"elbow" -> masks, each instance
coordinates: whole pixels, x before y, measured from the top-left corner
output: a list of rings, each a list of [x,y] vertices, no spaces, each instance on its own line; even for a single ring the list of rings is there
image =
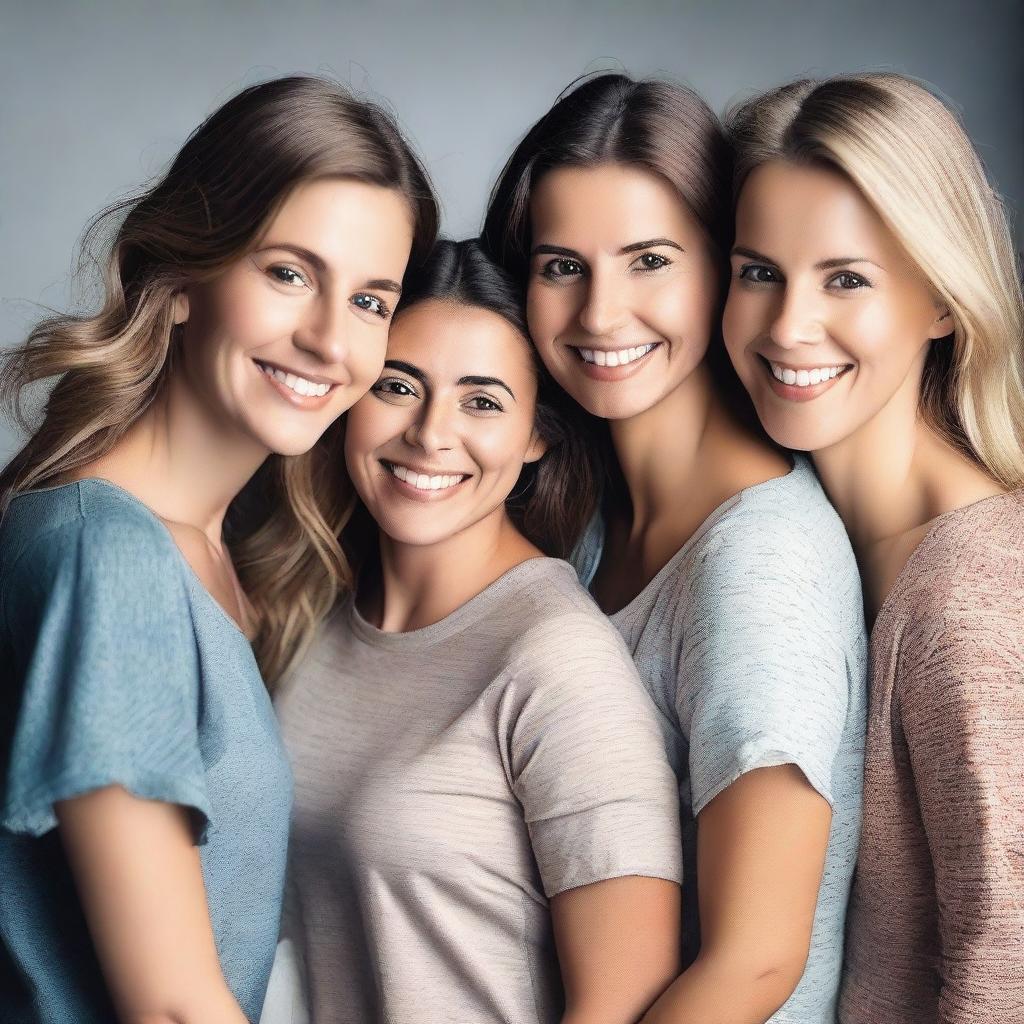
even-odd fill
[[[730,1001],[745,1008],[740,1017],[751,1024],[761,1024],[778,1011],[794,993],[804,973],[809,951],[806,947],[797,951],[776,950],[742,959],[731,957],[712,957],[717,961],[709,973],[722,979],[729,986],[724,990],[730,992]]]

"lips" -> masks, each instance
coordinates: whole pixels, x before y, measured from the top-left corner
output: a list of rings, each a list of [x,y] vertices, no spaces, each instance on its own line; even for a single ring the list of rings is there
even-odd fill
[[[772,391],[780,397],[790,401],[802,402],[815,399],[838,384],[853,368],[853,364],[845,363],[823,363],[816,366],[797,367],[782,363],[775,362],[759,355],[758,358],[764,367]]]

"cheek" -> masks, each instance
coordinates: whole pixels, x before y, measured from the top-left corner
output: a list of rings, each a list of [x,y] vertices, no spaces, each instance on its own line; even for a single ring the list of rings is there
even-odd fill
[[[869,303],[850,303],[848,308],[840,308],[832,318],[831,330],[855,359],[874,368],[877,372],[898,374],[903,373],[926,342],[922,327],[913,311],[898,303],[880,301]]]
[[[256,349],[290,334],[294,327],[300,304],[299,297],[281,295],[274,292],[255,274],[241,274],[236,277],[227,279],[217,288],[205,310],[205,327],[239,347],[249,350]]]
[[[349,410],[345,424],[345,459],[351,473],[358,474],[364,461],[389,440],[402,432],[404,418],[396,408],[387,406],[372,395],[367,395]]]
[[[386,326],[361,326],[353,332],[353,341],[349,348],[349,353],[345,361],[355,389],[364,393],[376,382],[382,371],[386,354],[388,338],[388,330]]]
[[[512,481],[518,478],[532,434],[532,426],[519,423],[495,423],[487,428],[475,431],[470,449],[474,459],[482,470],[489,471],[504,477],[511,477]]]
[[[565,332],[572,323],[577,304],[571,288],[557,288],[533,284],[528,288],[527,299],[527,319],[531,335],[539,349],[552,345],[556,337]]]

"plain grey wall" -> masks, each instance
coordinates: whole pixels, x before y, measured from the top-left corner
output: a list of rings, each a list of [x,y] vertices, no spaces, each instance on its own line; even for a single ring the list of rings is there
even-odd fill
[[[944,0],[691,0],[631,0],[504,0],[501,11],[471,0],[401,3],[223,0],[215,5],[193,0],[170,3],[56,0],[0,0],[0,250],[5,264],[0,291],[0,346],[17,344],[41,311],[38,304],[64,309],[74,300],[71,280],[76,244],[87,220],[109,201],[160,173],[192,128],[238,89],[271,76],[300,71],[325,73],[392,107],[423,156],[443,201],[446,232],[459,238],[476,232],[489,186],[518,137],[546,109],[570,80],[586,71],[617,66],[639,76],[666,73],[696,87],[715,108],[791,77],[886,68],[925,78],[957,106],[1013,216],[1024,196],[1024,4],[1019,0],[983,0],[979,4]],[[0,465],[14,452],[21,436],[0,421]]]

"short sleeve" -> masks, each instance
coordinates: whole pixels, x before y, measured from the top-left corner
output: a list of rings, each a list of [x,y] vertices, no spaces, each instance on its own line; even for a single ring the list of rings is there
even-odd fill
[[[0,824],[7,831],[38,836],[57,826],[53,803],[117,783],[139,797],[179,804],[193,810],[199,842],[203,842],[209,807],[199,740],[199,664],[185,579],[179,556],[168,533],[142,509],[127,508],[71,521],[31,543],[16,561],[5,584],[4,623],[14,658],[13,724]]]
[[[799,530],[796,522],[762,511],[723,521],[708,536],[682,606],[687,620],[676,684],[676,711],[688,741],[692,812],[695,816],[715,797],[745,773],[758,768],[794,763],[822,797],[834,805],[833,765],[839,753],[853,687],[864,688],[863,672],[855,666],[864,659],[855,648],[864,644],[858,581],[846,534],[837,535],[836,543],[849,554],[849,567],[837,573],[823,538]]]
[[[499,722],[506,736],[507,766],[514,794],[521,803],[546,896],[550,897],[568,889],[605,879],[635,875],[681,881],[681,848],[677,787],[664,750],[655,710],[618,635],[596,612],[592,615],[569,613],[529,630],[519,646],[525,655],[514,663]]]

